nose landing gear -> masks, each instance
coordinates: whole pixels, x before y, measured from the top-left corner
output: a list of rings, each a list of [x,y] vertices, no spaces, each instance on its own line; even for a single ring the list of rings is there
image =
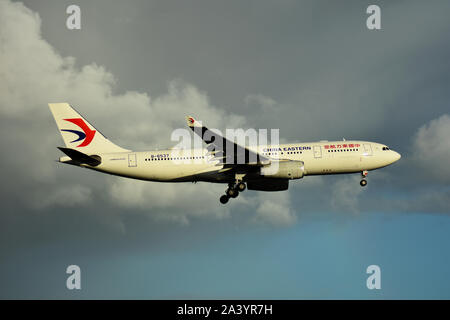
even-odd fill
[[[367,185],[367,180],[365,178],[367,177],[368,173],[368,171],[367,170],[363,170],[361,174],[362,176],[362,181],[361,179],[360,184],[363,188],[364,187]]]

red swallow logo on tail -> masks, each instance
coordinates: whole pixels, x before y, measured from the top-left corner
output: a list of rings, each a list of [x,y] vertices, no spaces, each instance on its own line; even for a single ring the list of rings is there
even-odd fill
[[[84,131],[73,130],[67,129],[63,129],[60,131],[70,132],[75,134],[79,136],[78,137],[78,138],[70,142],[72,143],[80,141],[82,141],[83,142],[76,147],[84,147],[89,145],[92,141],[96,132],[95,130],[91,130],[88,126],[84,121],[83,119],[79,118],[75,118],[71,119],[63,119],[76,125],[82,129]]]

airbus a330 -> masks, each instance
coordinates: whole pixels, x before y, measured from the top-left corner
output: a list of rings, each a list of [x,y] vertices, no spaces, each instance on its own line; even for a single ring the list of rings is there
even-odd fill
[[[186,117],[188,127],[202,139],[206,147],[188,150],[176,149],[149,151],[133,151],[117,146],[104,136],[67,103],[50,103],[49,106],[66,146],[57,148],[65,154],[58,162],[82,167],[109,174],[136,179],[159,182],[195,182],[199,181],[228,184],[224,194],[220,198],[220,202],[224,204],[231,198],[235,198],[246,189],[260,191],[282,191],[288,189],[290,180],[300,179],[306,176],[321,175],[361,173],[362,178],[359,184],[363,187],[367,185],[366,177],[369,171],[387,166],[399,160],[402,156],[384,144],[360,140],[304,142],[286,144],[246,146],[235,142],[207,128],[200,122],[190,116]]]

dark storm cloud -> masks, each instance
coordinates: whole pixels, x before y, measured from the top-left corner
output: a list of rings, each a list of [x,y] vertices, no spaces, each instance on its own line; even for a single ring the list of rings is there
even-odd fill
[[[109,135],[112,140],[136,149],[146,149],[152,146],[166,147],[176,144],[170,140],[172,130],[184,124],[185,113],[191,113],[201,118],[207,118],[211,127],[230,127],[243,125],[245,118],[227,112],[212,105],[207,95],[188,83],[181,80],[170,81],[166,94],[154,97],[134,91],[127,91],[122,94],[115,93],[115,77],[102,66],[92,64],[76,67],[74,58],[61,56],[40,35],[40,18],[22,4],[2,1],[2,47],[1,58],[3,62],[2,77],[6,85],[1,91],[3,147],[8,151],[2,159],[2,166],[12,169],[3,177],[15,183],[2,186],[6,206],[19,202],[33,211],[54,208],[84,207],[95,211],[111,202],[127,210],[135,210],[149,214],[156,219],[169,220],[187,224],[190,217],[224,218],[230,215],[230,207],[217,206],[217,195],[223,191],[221,186],[198,185],[152,184],[116,179],[103,175],[88,175],[86,170],[77,171],[70,167],[63,171],[54,160],[58,155],[56,149],[53,154],[41,147],[42,143],[57,146],[60,140],[46,105],[50,101],[69,101],[78,107],[90,119],[104,132],[113,132],[122,138],[117,139]],[[280,194],[278,203],[285,213],[270,220],[283,223],[294,221],[288,207],[289,202],[288,195]],[[245,206],[259,213],[260,201],[249,199]],[[32,166],[27,164],[31,153],[33,160]],[[197,201],[203,202],[202,208],[198,208]],[[102,182],[85,185],[89,181]],[[169,113],[179,117],[166,117]],[[263,216],[267,218],[268,214],[265,210]]]
[[[4,159],[6,167],[28,168],[4,192],[14,198],[19,194],[37,210],[48,207],[95,206],[95,200],[113,201],[129,209],[177,208],[183,212],[198,188],[183,187],[185,198],[180,199],[179,187],[164,185],[164,198],[146,183],[101,177],[105,185],[91,184],[86,186],[87,181],[96,181],[98,177],[85,172],[80,176],[75,168],[55,171],[48,152],[30,138],[32,131],[53,146],[59,141],[46,110],[35,115],[35,121],[28,123],[27,112],[44,109],[46,101],[69,100],[76,105],[88,106],[90,115],[103,130],[117,136],[118,141],[141,149],[151,145],[169,145],[170,131],[182,122],[166,116],[168,108],[182,117],[186,111],[194,112],[213,126],[229,126],[280,127],[283,141],[348,137],[386,142],[403,153],[424,163],[428,140],[442,137],[422,135],[414,141],[418,127],[446,112],[447,73],[442,63],[450,50],[444,36],[449,28],[441,3],[425,7],[420,3],[380,2],[383,14],[382,31],[368,31],[365,27],[365,5],[359,2],[342,4],[313,2],[247,3],[239,7],[230,3],[138,2],[133,5],[105,2],[82,3],[83,23],[81,32],[71,32],[64,28],[65,15],[55,14],[65,8],[65,2],[44,1],[28,3],[42,14],[42,22],[29,10],[17,3],[13,6],[4,1],[5,9],[25,23],[20,27],[12,20],[5,19],[3,60],[9,65],[2,74],[7,85],[3,98],[3,130],[14,134],[4,135],[3,142],[11,148]],[[169,92],[159,89],[156,98],[134,91],[125,91],[157,81],[156,89],[169,81]],[[15,149],[19,142],[39,158],[33,166],[26,166],[27,160]],[[318,182],[302,182],[306,187],[296,186],[308,195],[310,184],[314,194],[326,187],[320,178],[311,178]],[[249,197],[245,203],[258,212],[268,211],[259,198]],[[77,61],[59,55],[40,35],[40,24],[45,36],[64,54],[76,56]],[[109,68],[126,67],[115,76],[96,64],[83,65],[94,60]],[[341,200],[346,208],[346,195],[335,196],[326,203],[333,209]],[[278,202],[291,218],[289,199],[279,195]],[[161,217],[187,222],[185,215],[162,213]],[[235,111],[227,123],[220,122],[224,108]],[[183,76],[207,91],[202,92],[186,82],[171,80]],[[217,189],[204,188],[205,200],[214,198]],[[405,160],[404,171],[416,169],[417,162]],[[61,172],[70,177],[71,184],[61,186]],[[37,49],[32,60],[26,55],[33,44]],[[228,217],[229,212],[220,208],[217,217]],[[111,46],[134,49],[113,51]],[[441,120],[442,129],[434,129],[440,132],[449,126]],[[221,102],[221,107],[211,106],[216,100]],[[28,130],[18,130],[26,122]],[[21,91],[11,90],[20,83]],[[337,180],[334,189],[343,182]],[[357,199],[358,191],[350,196]],[[207,208],[204,215],[212,215]]]
[[[448,81],[448,73],[442,71],[450,47],[444,39],[449,30],[446,15],[449,4],[445,1],[429,3],[393,1],[376,1],[382,8],[382,31],[368,31],[365,25],[367,3],[363,1],[330,2],[306,1],[228,1],[224,2],[212,1],[141,1],[132,6],[126,3],[104,1],[79,3],[84,8],[85,22],[83,32],[71,33],[60,28],[64,21],[57,13],[63,11],[65,3],[29,2],[44,13],[43,29],[50,42],[58,47],[64,55],[75,55],[81,64],[100,61],[118,76],[119,88],[137,90],[159,95],[166,91],[166,83],[180,77],[194,84],[208,94],[214,104],[245,116],[252,114],[250,125],[282,127],[282,136],[294,139],[340,138],[344,136],[378,139],[386,138],[398,145],[426,122],[439,116],[447,110],[442,91]],[[278,102],[276,117],[271,113],[245,107],[245,98],[259,93]],[[114,50],[117,45],[125,50]],[[408,120],[405,116],[406,110],[410,116]],[[380,136],[381,131],[390,136]],[[400,124],[403,130],[395,130]]]
[[[183,245],[183,240],[170,238],[177,234],[195,238],[199,231],[212,230],[199,237],[203,240],[216,231],[220,233],[251,224],[285,226],[320,213],[333,212],[357,214],[362,211],[450,213],[447,187],[450,177],[446,161],[448,154],[450,84],[448,1],[426,3],[422,1],[375,1],[382,7],[382,31],[368,31],[365,26],[367,2],[357,1],[336,2],[314,1],[135,1],[131,2],[77,1],[82,10],[82,31],[70,31],[65,28],[65,8],[71,1],[25,1],[25,5],[0,0],[0,146],[3,150],[0,164],[3,169],[1,224],[1,255],[6,259],[14,256],[15,248],[28,251],[33,241],[37,247],[54,245],[62,256],[66,246],[81,256],[114,249],[128,251],[144,242],[152,250],[170,250]],[[244,194],[229,207],[220,207],[217,202],[224,186],[155,184],[116,178],[56,164],[58,152],[54,147],[62,143],[46,104],[52,101],[70,101],[114,141],[132,148],[167,147],[172,129],[184,126],[184,114],[194,114],[212,127],[232,127],[281,128],[280,137],[285,141],[352,138],[382,142],[403,153],[403,158],[395,166],[371,173],[367,190],[360,190],[357,177],[313,177],[292,183],[290,192],[275,194]],[[190,223],[190,229],[177,229]]]

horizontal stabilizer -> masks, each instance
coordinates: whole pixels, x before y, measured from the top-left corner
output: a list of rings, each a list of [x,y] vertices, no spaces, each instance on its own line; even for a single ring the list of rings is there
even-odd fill
[[[59,151],[60,150],[68,156],[75,162],[79,164],[86,164],[92,166],[97,166],[102,163],[101,162],[101,157],[96,155],[89,156],[79,151],[72,149],[68,148],[58,147]]]

